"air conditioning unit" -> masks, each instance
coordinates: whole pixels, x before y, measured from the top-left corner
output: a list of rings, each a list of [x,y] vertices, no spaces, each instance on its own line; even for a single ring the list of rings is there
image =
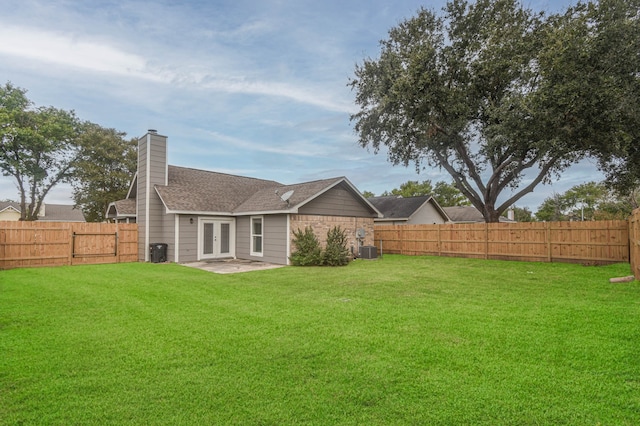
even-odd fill
[[[363,246],[361,247],[360,248],[360,255],[359,257],[363,259],[376,259],[377,257],[377,248],[374,246]]]

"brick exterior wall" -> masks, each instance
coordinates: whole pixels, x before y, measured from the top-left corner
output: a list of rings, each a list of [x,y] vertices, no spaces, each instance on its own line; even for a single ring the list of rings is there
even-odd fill
[[[293,214],[290,218],[290,238],[293,242],[294,237],[293,233],[299,229],[304,230],[307,226],[312,228],[322,247],[326,246],[326,240],[328,231],[337,226],[344,230],[348,240],[347,247],[350,251],[352,246],[354,251],[357,255],[358,243],[356,236],[357,229],[364,228],[366,233],[362,245],[365,246],[370,246],[374,244],[374,218],[332,216],[310,215],[299,215]],[[291,245],[291,251],[295,250],[295,247],[292,241]]]

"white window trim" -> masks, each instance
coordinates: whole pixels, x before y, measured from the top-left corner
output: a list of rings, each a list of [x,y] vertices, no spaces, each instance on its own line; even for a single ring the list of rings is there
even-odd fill
[[[250,256],[262,257],[264,256],[265,238],[264,236],[265,232],[265,226],[264,216],[251,216],[249,224],[250,226]],[[261,228],[262,232],[259,236],[262,238],[261,251],[257,253],[254,249],[254,237],[258,235],[253,233],[253,229],[254,231],[253,223],[255,219],[260,219],[261,223]]]

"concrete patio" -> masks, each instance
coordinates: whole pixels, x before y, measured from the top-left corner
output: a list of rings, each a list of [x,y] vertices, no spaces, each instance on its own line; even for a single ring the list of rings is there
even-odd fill
[[[279,268],[286,265],[282,265],[248,260],[234,259],[226,259],[222,260],[214,260],[191,262],[182,264],[185,266],[196,268],[220,274],[226,274],[246,272]]]

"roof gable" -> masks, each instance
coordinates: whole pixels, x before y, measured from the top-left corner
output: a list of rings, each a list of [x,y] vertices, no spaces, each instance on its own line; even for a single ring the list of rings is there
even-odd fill
[[[20,213],[19,203],[9,202],[0,202],[0,212],[6,211],[8,210],[12,210],[18,213]]]

